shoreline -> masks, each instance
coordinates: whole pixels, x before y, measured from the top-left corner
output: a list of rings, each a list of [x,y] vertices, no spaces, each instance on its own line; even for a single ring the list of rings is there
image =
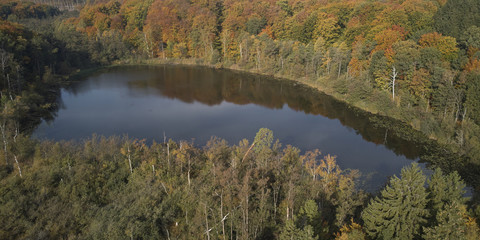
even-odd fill
[[[307,78],[305,77],[296,79],[287,76],[274,74],[266,74],[256,70],[251,70],[239,68],[236,64],[229,67],[224,65],[223,63],[217,64],[209,64],[201,63],[196,59],[157,59],[149,59],[134,63],[126,62],[119,62],[103,67],[96,67],[87,74],[106,68],[126,66],[149,66],[172,65],[181,65],[199,67],[205,67],[215,69],[222,69],[244,73],[252,74],[265,77],[269,77],[282,80],[292,81],[307,86],[331,97],[350,106],[369,113],[383,117],[388,117],[400,121],[406,125],[410,126],[411,128],[424,134],[429,139],[439,141],[439,139],[434,137],[429,136],[418,127],[413,124],[391,114],[381,112],[369,103],[365,101],[357,102],[348,101],[342,94],[338,93],[333,89],[331,87],[325,86],[318,79],[323,79],[320,77],[316,80]],[[322,77],[326,80],[330,80],[326,77]],[[80,70],[80,74],[85,70]]]
[[[267,74],[254,70],[242,69],[235,64],[230,66],[226,66],[222,63],[214,64],[206,64],[198,59],[164,59],[154,58],[156,59],[134,60],[124,60],[115,62],[109,65],[77,70],[73,73],[68,75],[66,85],[79,81],[82,77],[101,71],[104,69],[126,66],[150,66],[173,65],[181,65],[195,67],[204,67],[214,69],[222,69],[236,72],[244,74],[251,74],[264,77],[269,77],[280,80],[291,81],[303,85],[321,93],[330,96],[336,100],[356,109],[376,116],[393,119],[400,122],[421,134],[427,139],[435,142],[440,146],[447,148],[454,153],[458,153],[460,149],[450,146],[449,143],[450,139],[443,137],[433,136],[421,130],[418,118],[411,121],[406,121],[395,114],[397,112],[383,112],[371,101],[362,101],[356,102],[350,101],[345,97],[348,96],[337,92],[330,86],[326,86],[321,80],[332,81],[339,80],[339,78],[336,79],[320,76],[317,80],[309,79],[305,77],[296,79],[287,76],[272,74]],[[397,108],[398,106],[395,100],[388,104],[393,104]],[[402,107],[398,109],[405,111]]]

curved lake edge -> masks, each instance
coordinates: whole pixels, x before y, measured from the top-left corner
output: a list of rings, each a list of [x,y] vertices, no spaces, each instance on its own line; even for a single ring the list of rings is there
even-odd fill
[[[328,91],[324,91],[320,85],[313,85],[310,81],[304,80],[294,79],[283,76],[264,74],[259,72],[222,66],[220,67],[208,64],[202,64],[173,60],[161,60],[160,62],[150,63],[152,62],[142,63],[114,64],[107,66],[84,69],[70,75],[65,87],[68,88],[68,85],[83,81],[85,78],[94,74],[98,74],[108,70],[125,67],[150,67],[173,66],[184,66],[200,68],[208,68],[220,71],[229,71],[233,73],[257,77],[267,78],[271,80],[280,81],[293,82],[321,94],[332,98],[351,110],[364,115],[369,115],[373,117],[379,118],[378,121],[383,121],[402,125],[402,128],[406,128],[410,131],[413,131],[418,139],[422,139],[420,142],[424,143],[429,142],[441,145],[437,140],[429,138],[425,133],[415,128],[411,125],[397,118],[377,112],[373,112],[369,110],[353,104],[343,99],[338,97],[338,94],[332,94]],[[403,137],[404,138],[412,134],[408,134]]]
[[[126,67],[150,67],[173,66],[185,66],[199,68],[208,68],[220,71],[229,71],[233,73],[271,79],[279,81],[293,82],[318,93],[328,96],[340,103],[350,110],[362,115],[366,116],[375,124],[387,129],[395,127],[389,134],[393,134],[401,138],[421,146],[418,158],[420,162],[425,163],[428,168],[440,167],[446,172],[457,171],[461,174],[469,186],[478,189],[479,183],[478,170],[478,166],[469,163],[463,158],[447,147],[435,140],[427,137],[424,133],[414,128],[410,125],[393,117],[371,112],[367,110],[351,104],[343,99],[339,99],[337,96],[329,94],[320,88],[307,81],[302,80],[264,74],[253,71],[202,64],[191,62],[177,61],[171,60],[167,62],[149,62],[141,64],[119,64],[82,70],[72,74],[67,82],[67,85],[82,81],[87,76],[94,74],[101,73],[110,69]]]

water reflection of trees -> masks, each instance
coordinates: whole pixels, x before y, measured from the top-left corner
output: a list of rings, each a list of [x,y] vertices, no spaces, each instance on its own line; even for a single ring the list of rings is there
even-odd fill
[[[20,121],[20,129],[22,133],[31,134],[38,126],[43,120],[48,122],[54,120],[57,115],[58,111],[63,105],[63,103],[60,94],[60,90],[59,86],[53,86],[48,88],[39,90],[35,93],[36,92],[30,92],[27,98],[26,103],[29,107],[24,116],[21,116]]]
[[[219,70],[206,68],[170,66],[147,69],[152,73],[149,78],[141,80],[129,82],[129,87],[141,92],[151,94],[153,88],[155,94],[189,103],[198,102],[211,106],[220,104],[224,101],[241,105],[253,103],[271,109],[281,109],[286,105],[292,109],[306,114],[321,115],[330,119],[338,119],[342,125],[353,129],[366,140],[378,144],[384,145],[399,155],[404,155],[411,160],[419,157],[423,148],[420,143],[426,141],[424,136],[401,123],[391,119],[366,113],[334,99],[311,88],[291,81],[275,79],[268,77],[225,70]]]

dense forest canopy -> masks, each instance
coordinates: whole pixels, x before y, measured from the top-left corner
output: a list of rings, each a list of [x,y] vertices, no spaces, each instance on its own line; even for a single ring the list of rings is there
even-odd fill
[[[154,143],[149,146],[143,141],[129,139],[96,137],[82,143],[58,143],[46,141],[39,143],[27,138],[19,138],[14,145],[23,147],[17,151],[18,156],[31,162],[24,162],[24,177],[13,176],[6,167],[1,169],[0,202],[1,228],[0,235],[1,239],[35,238],[142,239],[146,238],[167,239],[342,239],[438,239],[446,236],[450,239],[477,239],[479,232],[472,210],[467,210],[464,183],[456,172],[447,174],[437,169],[428,179],[417,164],[405,167],[399,177],[394,176],[377,197],[371,199],[364,191],[357,189],[359,172],[355,170],[343,170],[337,165],[335,156],[315,150],[300,155],[300,150],[291,146],[282,146],[268,129],[260,129],[251,142],[245,139],[235,145],[228,145],[225,140],[213,138],[201,149],[194,147],[189,141]]]
[[[0,0],[0,135],[1,139],[0,192],[0,239],[98,238],[121,239],[163,238],[168,239],[334,239],[478,239],[480,144],[480,0],[214,0],[26,1]],[[378,194],[365,193],[357,187],[358,171],[339,169],[334,156],[314,150],[301,155],[299,149],[275,142],[271,131],[262,128],[252,141],[244,140],[234,146],[215,138],[202,148],[194,147],[191,143],[167,141],[146,145],[143,140],[95,137],[82,143],[60,143],[32,140],[28,132],[43,119],[51,119],[58,108],[57,97],[68,76],[80,69],[112,64],[185,62],[244,70],[294,79],[318,88],[357,107],[403,121],[438,143],[438,152],[421,160],[438,167],[428,178],[416,164],[404,168],[399,176],[393,176]],[[473,189],[473,199],[464,199],[464,178]]]

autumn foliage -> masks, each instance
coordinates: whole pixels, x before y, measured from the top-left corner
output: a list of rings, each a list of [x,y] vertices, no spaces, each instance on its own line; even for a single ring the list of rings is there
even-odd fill
[[[452,60],[456,58],[459,50],[457,47],[457,44],[455,38],[447,36],[441,36],[443,35],[436,32],[432,32],[434,33],[430,33],[422,35],[419,41],[419,45],[422,47],[431,47],[436,49],[440,51],[442,55],[442,57],[446,60]]]

